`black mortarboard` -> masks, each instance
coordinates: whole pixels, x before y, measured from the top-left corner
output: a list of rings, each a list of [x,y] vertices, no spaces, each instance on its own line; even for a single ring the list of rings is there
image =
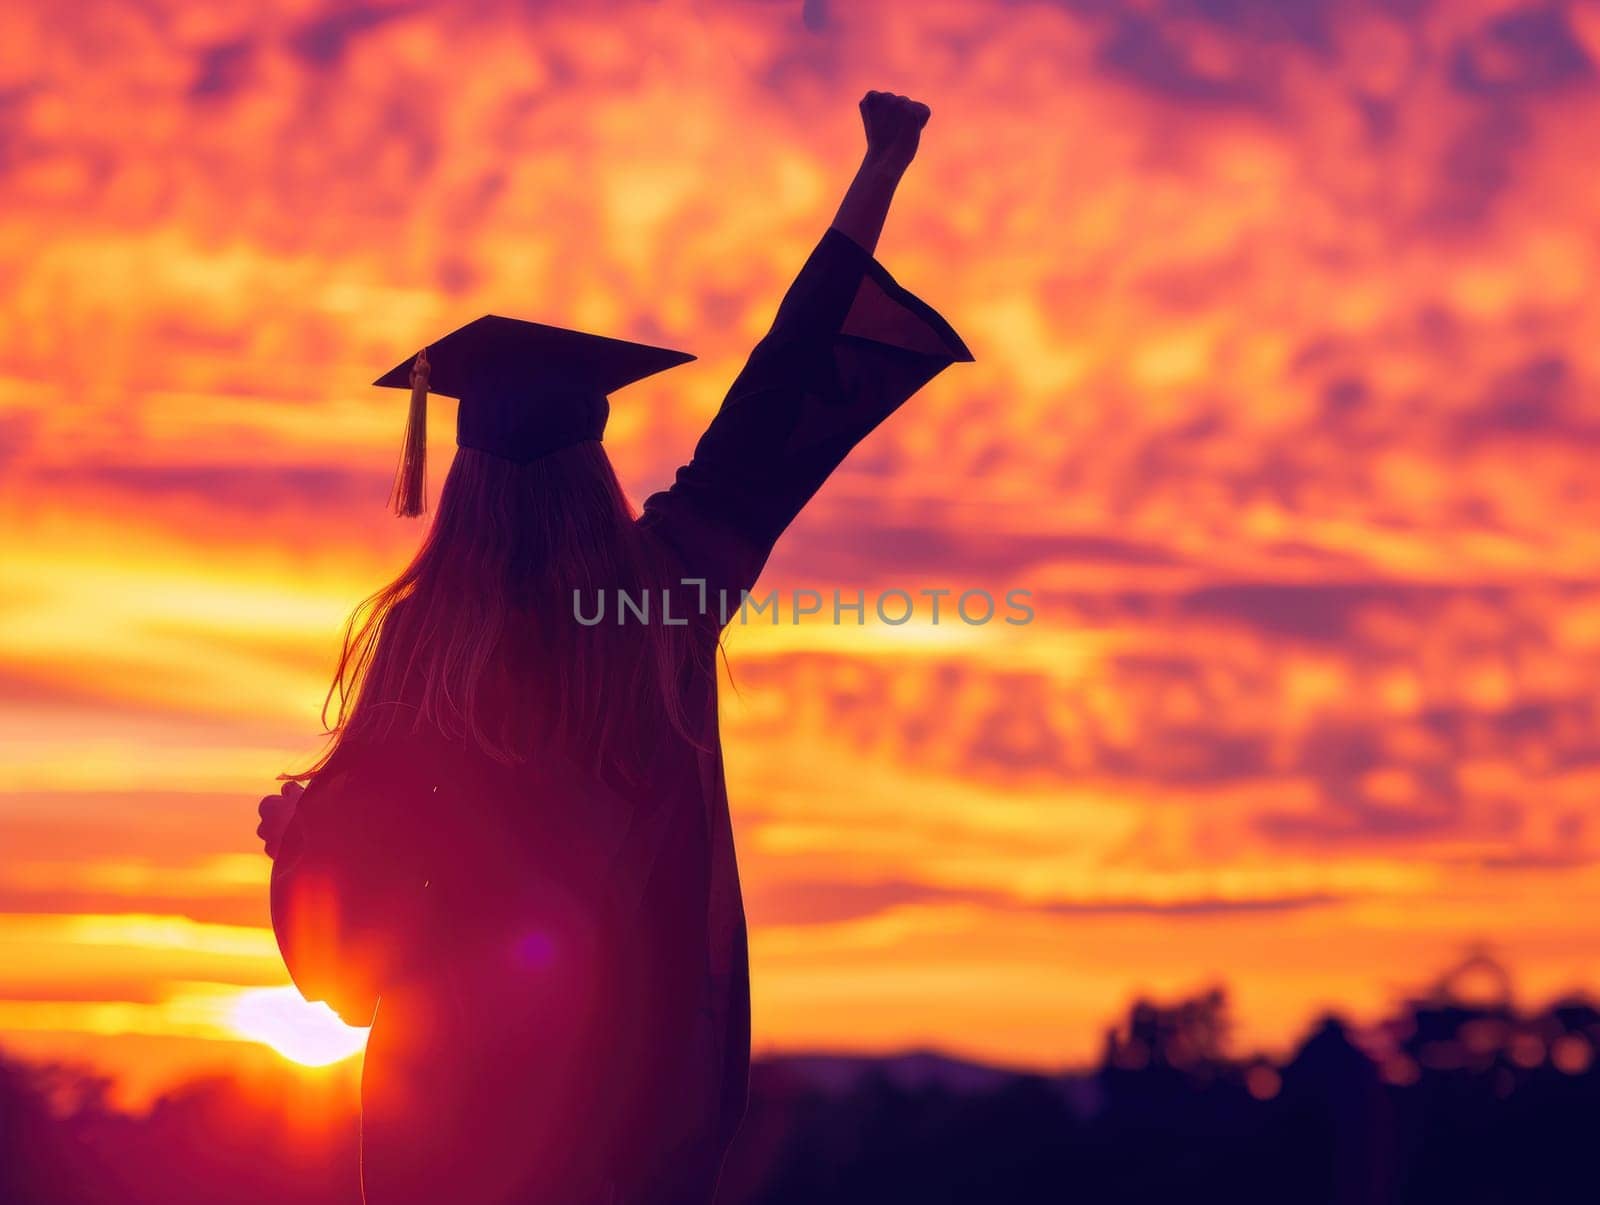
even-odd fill
[[[410,418],[393,500],[398,514],[419,515],[423,509],[426,397],[429,391],[459,399],[456,443],[523,464],[578,442],[601,439],[609,411],[608,394],[642,378],[697,358],[690,354],[517,319],[486,315],[441,338],[416,358],[401,363],[374,382],[376,386],[412,389]]]

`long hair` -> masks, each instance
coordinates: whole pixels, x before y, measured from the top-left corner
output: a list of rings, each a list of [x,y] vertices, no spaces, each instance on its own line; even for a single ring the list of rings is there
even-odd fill
[[[636,516],[600,443],[590,440],[523,464],[459,447],[443,487],[437,514],[415,558],[394,580],[364,600],[347,622],[336,671],[321,713],[331,743],[311,768],[285,778],[306,779],[328,764],[343,740],[429,727],[506,765],[522,762],[553,746],[580,753],[595,767],[634,777],[646,747],[669,732],[698,744],[682,698],[687,674],[713,671],[688,627],[660,623],[582,625],[575,617],[576,602],[621,589],[656,594],[674,578],[635,524]]]

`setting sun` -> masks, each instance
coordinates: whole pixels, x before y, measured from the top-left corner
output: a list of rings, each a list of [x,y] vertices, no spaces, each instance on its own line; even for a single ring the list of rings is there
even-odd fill
[[[325,1003],[308,1004],[292,986],[251,990],[241,993],[229,1017],[232,1028],[242,1036],[267,1045],[290,1061],[309,1067],[326,1066],[348,1058],[364,1048],[368,1030],[345,1025]]]

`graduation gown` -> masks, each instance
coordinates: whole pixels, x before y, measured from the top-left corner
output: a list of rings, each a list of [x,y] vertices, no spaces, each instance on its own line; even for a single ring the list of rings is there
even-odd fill
[[[436,734],[409,732],[375,741],[349,737],[309,785],[286,832],[272,879],[272,921],[288,970],[307,1000],[325,1000],[350,1024],[372,1024],[362,1076],[362,1179],[368,1205],[422,1202],[705,1203],[713,1198],[721,1164],[746,1108],[750,1047],[747,939],[720,748],[714,674],[685,675],[685,707],[701,739],[658,741],[642,789],[605,782],[562,753],[510,768]],[[637,523],[675,573],[674,608],[709,658],[721,627],[756,580],[776,539],[852,448],[928,380],[971,354],[944,318],[898,284],[868,251],[830,226],[810,255],[690,459],[669,488],[648,498]],[[508,651],[502,673],[514,681],[516,655]]]

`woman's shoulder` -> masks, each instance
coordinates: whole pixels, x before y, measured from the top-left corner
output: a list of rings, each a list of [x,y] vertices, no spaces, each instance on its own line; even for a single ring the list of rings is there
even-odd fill
[[[468,752],[459,742],[452,742],[430,725],[369,723],[345,732],[326,764],[315,774],[308,785],[373,784],[392,790],[396,786],[432,785],[456,772]]]

